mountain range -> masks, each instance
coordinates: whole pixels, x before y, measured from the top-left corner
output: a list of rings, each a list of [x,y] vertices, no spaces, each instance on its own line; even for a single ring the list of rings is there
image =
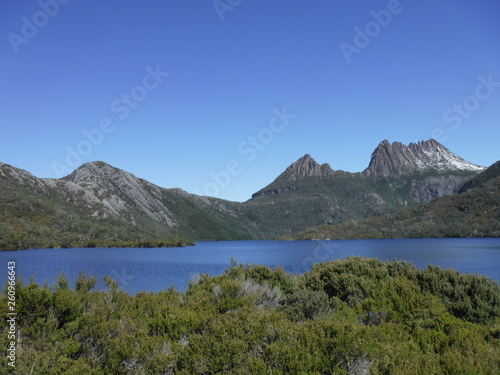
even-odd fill
[[[178,188],[170,189],[160,187],[101,161],[86,163],[67,176],[60,179],[37,178],[28,172],[0,162],[0,248],[6,250],[47,247],[88,246],[125,246],[132,241],[149,241],[174,236],[192,240],[273,239],[284,236],[291,236],[310,227],[325,226],[329,228],[349,221],[385,217],[450,196],[476,189],[496,177],[497,171],[473,164],[457,156],[434,139],[407,145],[397,142],[382,141],[373,152],[368,166],[363,172],[355,173],[332,169],[329,164],[318,164],[308,153],[293,163],[269,185],[256,192],[248,201],[241,203],[190,194]]]
[[[456,194],[441,197],[428,203],[405,209],[389,215],[358,220],[348,220],[340,224],[327,226],[323,225],[315,226],[289,236],[283,236],[281,240],[336,239],[366,239],[389,238],[415,238],[472,237],[500,237],[500,160],[469,180],[460,187]]]

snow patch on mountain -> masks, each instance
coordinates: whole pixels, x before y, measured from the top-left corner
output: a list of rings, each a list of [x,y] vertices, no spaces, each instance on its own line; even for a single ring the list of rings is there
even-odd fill
[[[367,169],[363,173],[369,176],[401,176],[416,172],[420,172],[432,170],[441,172],[450,171],[458,171],[479,172],[485,169],[484,167],[468,162],[452,152],[438,142],[431,138],[430,140],[413,143],[407,146],[399,142],[390,143],[386,140],[381,142],[372,154],[371,160]]]

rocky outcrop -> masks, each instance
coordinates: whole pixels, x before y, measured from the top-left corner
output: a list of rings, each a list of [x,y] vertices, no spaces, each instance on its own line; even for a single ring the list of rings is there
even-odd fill
[[[252,198],[255,198],[264,195],[274,195],[283,193],[287,192],[296,191],[300,189],[298,187],[290,186],[289,187],[267,190],[255,193],[252,196]]]
[[[415,172],[432,171],[460,171],[479,172],[485,169],[485,168],[466,161],[453,153],[434,139],[413,143],[407,146],[399,142],[390,143],[386,140],[381,142],[372,154],[370,164],[362,173],[367,176],[383,177],[392,176],[404,176]]]
[[[144,213],[151,218],[172,227],[176,226],[176,222],[174,216],[162,202],[162,196],[160,188],[144,180],[139,179],[135,175],[111,166],[103,162],[93,162],[85,164],[64,179],[68,183],[72,183],[84,189],[92,200],[96,199],[101,202],[107,214],[120,215],[122,211],[129,213],[132,211],[136,211]]]
[[[307,177],[321,177],[332,176],[335,172],[328,163],[323,164],[321,165],[314,160],[309,154],[306,154],[288,167],[282,175],[286,180],[291,181],[295,181],[300,178]]]
[[[263,189],[253,194],[251,198],[254,198],[265,195],[274,195],[299,190],[297,183],[305,178],[311,177],[318,178],[323,178],[335,175],[337,172],[332,169],[328,163],[322,164],[317,163],[308,153],[293,163],[281,174],[277,178],[274,183]]]
[[[83,165],[67,177],[59,179],[40,179],[21,169],[0,163],[0,239],[0,248],[29,248],[40,245],[33,244],[32,240],[47,246],[74,243],[82,243],[96,239],[104,241],[135,241],[142,238],[160,239],[172,236],[180,236],[198,240],[231,239],[245,239],[252,238],[248,231],[257,231],[241,213],[241,204],[208,197],[201,197],[190,194],[180,189],[168,189],[159,187],[130,173],[111,166],[103,162],[91,162]]]
[[[411,197],[418,203],[426,203],[440,197],[455,194],[458,186],[464,183],[464,181],[468,179],[467,177],[460,177],[452,175],[428,177],[423,179],[411,181],[411,187],[409,191]]]

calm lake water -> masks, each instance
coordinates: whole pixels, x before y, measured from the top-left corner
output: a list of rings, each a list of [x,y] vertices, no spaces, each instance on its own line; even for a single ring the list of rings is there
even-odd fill
[[[173,286],[180,291],[185,291],[190,279],[198,277],[202,273],[207,273],[213,276],[222,273],[230,264],[232,257],[240,263],[248,263],[275,266],[283,266],[287,271],[298,274],[309,270],[313,263],[338,259],[345,259],[351,255],[372,257],[381,260],[390,260],[397,259],[411,261],[419,268],[425,268],[430,264],[438,265],[444,268],[453,268],[465,273],[476,273],[488,276],[496,281],[500,281],[500,238],[477,239],[348,240],[342,241],[296,241],[292,242],[258,241],[199,242],[196,246],[183,248],[141,249],[130,248],[120,249],[97,248],[89,249],[46,249],[9,252],[0,252],[0,285],[3,291],[6,282],[8,261],[15,261],[17,274],[22,275],[27,283],[33,274],[37,283],[43,284],[47,280],[51,287],[58,276],[63,270],[73,286],[80,270],[99,277],[98,288],[104,288],[103,275],[111,276],[123,290],[133,294],[143,290],[156,292]]]

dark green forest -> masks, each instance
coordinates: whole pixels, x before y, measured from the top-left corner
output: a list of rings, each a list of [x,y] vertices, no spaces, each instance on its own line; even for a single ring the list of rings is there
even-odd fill
[[[432,266],[422,271],[409,263],[399,261],[381,262],[375,259],[352,257],[348,259],[316,264],[303,275],[291,275],[282,269],[256,265],[243,265],[235,262],[220,276],[203,275],[191,281],[185,293],[178,292],[171,287],[157,293],[140,292],[133,296],[123,291],[115,281],[105,276],[105,290],[94,290],[97,280],[94,276],[81,273],[73,287],[63,273],[51,285],[18,279],[16,286],[17,332],[18,344],[15,370],[10,371],[5,354],[0,357],[1,373],[32,374],[374,374],[498,374],[500,370],[500,290],[498,284],[485,277]],[[6,319],[1,319],[0,326],[2,345],[8,344],[8,325]],[[7,316],[7,289],[0,296],[2,315]]]

